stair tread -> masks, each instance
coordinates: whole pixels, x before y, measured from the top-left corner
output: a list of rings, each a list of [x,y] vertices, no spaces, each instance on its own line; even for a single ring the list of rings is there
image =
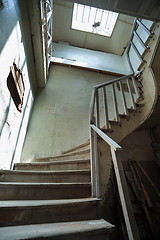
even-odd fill
[[[82,187],[89,186],[92,184],[89,182],[84,182],[86,183],[81,182],[75,183],[36,183],[20,182],[0,182],[0,186],[4,186],[4,187],[8,185],[9,186],[30,186],[41,187],[58,186],[56,187],[63,186],[71,186],[69,187],[74,186],[74,187],[76,186],[80,186]]]
[[[78,151],[79,151],[83,150],[81,149],[86,150],[85,148],[87,148],[87,150],[90,146],[90,139],[88,139],[88,141],[75,147],[69,149],[65,151],[61,152],[61,154],[66,154],[71,153],[75,152],[74,153]]]
[[[24,207],[31,207],[53,205],[57,206],[60,205],[69,205],[81,203],[81,204],[86,203],[93,203],[101,200],[102,199],[94,198],[82,198],[78,199],[69,199],[51,200],[16,200],[0,201],[0,208],[6,208],[19,207],[17,208]]]
[[[76,159],[72,160],[73,159],[69,160],[55,160],[54,162],[54,160],[46,162],[47,161],[42,162],[38,162],[24,163],[15,163],[15,167],[17,165],[45,165],[49,164],[47,165],[52,164],[62,164],[67,163],[82,162],[87,162],[91,160],[89,159]]]
[[[54,170],[48,171],[34,171],[30,170],[32,171],[28,170],[13,170],[15,171],[9,170],[0,170],[0,175],[3,174],[29,174],[27,175],[34,174],[38,175],[41,174],[45,175],[58,174],[64,174],[69,173],[67,174],[71,173],[69,174],[85,173],[90,173],[90,170],[88,169],[84,169],[86,170],[58,170],[52,171]]]
[[[47,238],[54,237],[59,238],[67,236],[71,236],[89,234],[93,235],[98,234],[98,233],[103,234],[111,232],[114,228],[115,227],[111,224],[102,219],[98,219],[100,220],[77,221],[73,222],[69,222],[40,224],[27,225],[19,226],[4,227],[0,228],[0,233],[1,239],[6,240],[30,239]]]
[[[44,157],[35,159],[36,162],[43,161],[41,162],[46,161],[48,161],[46,160],[50,161],[58,159],[61,159],[59,158],[63,159],[67,157],[73,157],[81,155],[86,155],[87,153],[87,156],[90,152],[90,149],[86,149],[88,150],[83,150],[71,153],[64,154],[52,157]]]

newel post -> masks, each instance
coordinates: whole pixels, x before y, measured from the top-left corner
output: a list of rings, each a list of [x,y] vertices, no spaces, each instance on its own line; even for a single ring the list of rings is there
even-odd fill
[[[97,134],[91,126],[90,127],[90,155],[91,171],[91,187],[92,197],[96,197],[98,198],[100,197],[100,193],[99,176],[99,171],[98,154],[97,138]]]

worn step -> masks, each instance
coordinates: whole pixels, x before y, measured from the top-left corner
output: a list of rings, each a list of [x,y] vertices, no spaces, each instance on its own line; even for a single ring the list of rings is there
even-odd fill
[[[84,150],[82,151],[90,149],[90,140],[88,140],[88,141],[82,144],[75,147],[71,148],[68,150],[62,152],[61,154],[65,154],[74,153]]]
[[[20,182],[39,183],[67,183],[86,182],[90,182],[91,178],[90,170],[75,170],[55,171],[20,171],[22,170],[15,171],[5,170],[1,170],[0,173],[0,182]]]
[[[79,159],[75,160],[64,160],[66,161],[60,160],[56,160],[52,162],[48,162],[30,163],[15,163],[14,168],[14,170],[27,170],[40,171],[44,171],[61,170],[77,170],[90,169],[90,159]]]
[[[76,152],[65,154],[64,154],[57,156],[53,157],[49,157],[39,158],[34,161],[36,162],[45,162],[59,160],[69,160],[73,159],[71,160],[80,159],[88,159],[90,156],[90,149],[86,149],[88,150],[81,150]]]
[[[74,198],[72,199],[90,197],[91,195],[91,184],[89,183],[25,183],[5,182],[1,182],[0,185],[0,200],[42,200],[65,199],[69,199]]]
[[[113,231],[114,230],[114,226],[102,219],[98,220],[79,221],[71,222],[56,223],[40,224],[26,225],[20,226],[16,226],[4,227],[0,228],[0,233],[1,239],[6,240],[12,240],[33,239],[45,239],[49,240],[51,239],[58,240],[56,239],[71,240],[91,240],[89,239],[96,240],[105,240],[109,239],[108,237],[109,233]]]
[[[69,221],[76,221],[94,219],[98,219],[97,210],[98,204],[101,199],[93,198],[86,198],[82,199],[76,199],[54,200],[32,200],[16,201],[18,200],[12,201],[0,201],[0,226],[23,225],[30,224],[49,223]],[[34,215],[33,213],[34,210]]]

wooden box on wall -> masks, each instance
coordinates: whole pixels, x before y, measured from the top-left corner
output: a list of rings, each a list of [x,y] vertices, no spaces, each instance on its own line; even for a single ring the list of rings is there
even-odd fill
[[[24,85],[22,73],[21,74],[20,69],[18,69],[15,63],[14,63],[12,67],[10,68],[10,72],[7,79],[7,85],[10,92],[12,98],[16,106],[17,110],[21,112],[22,110],[23,100],[25,88]]]

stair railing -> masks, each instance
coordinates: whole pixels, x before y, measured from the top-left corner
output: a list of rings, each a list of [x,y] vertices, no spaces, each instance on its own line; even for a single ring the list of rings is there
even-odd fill
[[[140,239],[134,215],[128,190],[127,183],[125,178],[120,155],[120,151],[122,150],[121,146],[119,145],[104,133],[101,128],[101,123],[99,101],[99,91],[102,90],[103,96],[103,101],[105,125],[105,131],[111,131],[110,124],[116,124],[120,123],[120,117],[127,117],[130,110],[136,110],[136,101],[140,98],[140,94],[136,82],[136,77],[140,74],[142,70],[135,75],[131,60],[129,54],[131,46],[141,60],[141,65],[143,61],[143,54],[141,55],[139,51],[136,47],[132,38],[136,37],[143,47],[145,52],[149,48],[147,44],[145,44],[136,31],[138,26],[142,27],[149,35],[153,34],[141,21],[136,18],[133,27],[130,39],[126,50],[128,62],[130,66],[132,74],[125,76],[94,86],[91,100],[90,111],[90,131],[91,165],[91,173],[92,195],[94,197],[100,197],[99,170],[98,154],[97,137],[99,136],[109,145],[113,163],[117,184],[124,217],[129,240],[137,239],[136,240]],[[106,89],[109,85],[112,90],[112,97],[114,109],[114,119],[110,120],[109,117],[109,107],[107,99]],[[116,88],[118,84],[120,90],[118,94],[121,93],[121,98],[123,105],[123,113],[121,114],[119,110],[118,103],[117,93]],[[128,109],[127,102],[128,100],[125,93],[124,89],[124,85],[127,86],[131,105]]]
[[[90,133],[91,171],[91,176],[92,196],[99,198],[100,196],[99,170],[99,168],[97,138],[99,135],[110,147],[110,148],[116,179],[123,212],[125,220],[127,232],[128,232],[129,239],[139,239],[138,231],[137,228],[132,208],[126,181],[123,170],[122,163],[120,157],[120,150],[122,150],[121,146],[120,146],[103,132],[101,128],[101,123],[99,103],[99,92],[101,88],[103,91],[104,111],[104,115],[106,127],[105,131],[110,131],[110,124],[116,123],[120,123],[120,113],[118,107],[117,96],[117,92],[115,89],[115,84],[119,84],[120,90],[123,106],[124,111],[123,116],[128,116],[128,110],[133,109],[131,110],[136,110],[136,100],[134,96],[138,91],[137,86],[135,82],[135,77],[132,73],[130,75],[111,80],[105,83],[100,84],[95,86],[93,90],[91,101],[90,110]],[[109,119],[108,102],[107,100],[106,89],[109,85],[112,89],[112,95],[114,106],[114,113],[115,117],[112,121]],[[126,83],[128,87],[128,91],[132,105],[130,109],[128,109],[126,96],[124,93],[123,84]],[[130,86],[132,82],[132,87]]]
[[[132,47],[133,50],[136,54],[137,55],[140,62],[140,64],[137,70],[140,71],[141,68],[145,62],[144,57],[144,55],[150,48],[147,43],[148,38],[152,36],[154,33],[154,32],[142,23],[142,21],[137,18],[136,17],[133,24],[132,31],[130,37],[129,43],[128,43],[126,51],[127,55],[128,62],[130,66],[132,73],[134,73],[134,71],[131,59],[130,60],[129,54]],[[138,28],[143,29],[143,30],[147,35],[146,41],[145,42],[143,38],[142,40],[141,34],[140,36],[137,30],[140,29]],[[135,40],[139,42],[143,50],[140,53],[140,49],[136,47]],[[151,29],[154,25],[154,21],[153,23]]]
[[[138,91],[137,86],[135,83],[135,77],[132,73],[131,75],[121,77],[95,86],[93,90],[91,101],[90,110],[90,135],[91,169],[91,176],[92,196],[95,197],[100,198],[99,168],[98,154],[97,137],[100,136],[110,147],[111,154],[118,188],[120,198],[127,231],[129,239],[139,239],[139,235],[137,227],[135,220],[127,185],[123,170],[122,164],[120,156],[120,151],[122,150],[121,146],[120,146],[103,132],[100,126],[101,122],[100,116],[99,101],[99,90],[101,89],[103,90],[104,110],[104,116],[106,124],[106,131],[110,131],[110,123],[120,123],[120,115],[118,107],[117,98],[117,93],[115,90],[115,84],[119,83],[124,112],[123,116],[128,116],[128,112],[126,95],[124,94],[123,85],[126,81],[128,88],[129,95],[132,103],[131,109],[134,110],[136,109],[136,100],[133,95]],[[114,106],[114,110],[115,116],[114,120],[110,121],[109,118],[108,105],[106,93],[106,89],[108,86],[112,86],[112,95]],[[133,87],[131,89],[131,82]]]
[[[130,198],[128,189],[127,184],[124,173],[120,154],[122,149],[120,145],[119,145],[113,140],[109,137],[106,134],[93,124],[90,124],[91,144],[91,172],[92,172],[91,176],[92,190],[92,196],[95,197],[99,198],[100,196],[99,176],[98,157],[97,140],[97,136],[99,136],[109,145],[111,153],[114,168],[120,199],[125,222],[129,240],[140,240],[140,239],[135,219]]]

